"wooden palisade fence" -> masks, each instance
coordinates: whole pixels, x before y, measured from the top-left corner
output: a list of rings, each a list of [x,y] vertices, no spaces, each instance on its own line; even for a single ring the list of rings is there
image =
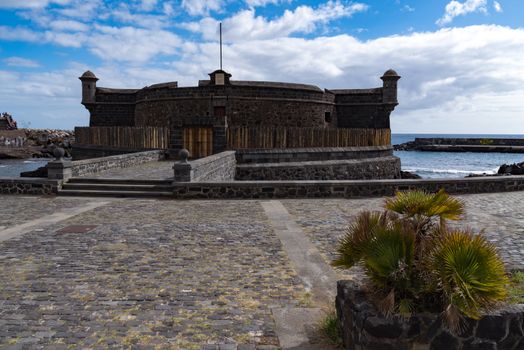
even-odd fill
[[[118,148],[141,149],[167,149],[169,146],[169,129],[157,127],[75,127],[75,141],[77,144],[102,146]]]
[[[390,129],[341,129],[319,128],[289,128],[281,127],[277,128],[263,127],[229,127],[227,131],[227,149],[265,149],[323,147],[350,147],[391,145],[391,134]],[[169,128],[145,127],[75,127],[75,134],[76,144],[136,149],[169,149]],[[184,134],[186,141],[190,142],[194,138],[198,144],[203,142],[200,138],[190,137]],[[209,141],[207,146],[211,147],[211,141]]]
[[[227,140],[229,149],[241,149],[254,148],[263,149],[286,148],[330,147],[382,146],[391,144],[391,133],[390,129],[340,129],[318,128],[290,128],[280,127],[276,128],[262,127],[233,127],[227,129]]]

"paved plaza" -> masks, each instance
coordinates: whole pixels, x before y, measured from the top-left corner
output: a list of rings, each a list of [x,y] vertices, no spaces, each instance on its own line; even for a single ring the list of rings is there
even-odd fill
[[[285,327],[293,322],[330,308],[337,278],[353,278],[353,272],[334,271],[328,266],[339,238],[352,216],[365,209],[380,209],[384,199],[321,199],[265,201],[260,200],[196,201],[0,196],[1,209],[0,222],[0,349],[240,349],[324,349],[329,348],[310,325],[301,335],[297,325],[295,334]],[[499,246],[502,255],[509,268],[524,268],[524,192],[459,196],[466,204],[467,214],[465,222],[475,230],[484,229],[489,239]]]

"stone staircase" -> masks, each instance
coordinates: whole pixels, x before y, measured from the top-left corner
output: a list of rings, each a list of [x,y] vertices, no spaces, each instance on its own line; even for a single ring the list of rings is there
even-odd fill
[[[171,186],[172,180],[147,180],[125,179],[84,178],[71,178],[58,192],[58,196],[75,196],[98,197],[119,197],[142,198],[169,198],[174,197]]]

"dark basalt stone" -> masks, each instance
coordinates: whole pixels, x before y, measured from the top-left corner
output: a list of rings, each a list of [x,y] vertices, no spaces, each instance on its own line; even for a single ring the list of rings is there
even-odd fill
[[[337,299],[337,310],[339,317],[345,349],[404,349],[465,350],[469,349],[482,350],[524,350],[524,309],[523,305],[508,305],[478,320],[464,318],[465,326],[461,332],[451,332],[443,322],[440,313],[416,313],[408,318],[402,318],[398,316],[384,317],[367,298],[358,284],[352,281],[339,281]]]
[[[508,332],[507,318],[498,315],[496,316],[485,316],[479,321],[476,333],[477,338],[493,340],[499,342],[507,336]]]
[[[443,331],[432,341],[430,346],[430,350],[458,350],[460,344],[458,340],[454,337],[447,331]]]
[[[398,323],[392,319],[388,319],[381,317],[368,317],[364,325],[364,330],[373,336],[383,338],[389,338],[396,339],[401,335],[403,330],[402,325]]]
[[[471,340],[464,343],[462,350],[497,350],[497,347],[495,343],[490,341],[484,341],[476,339],[475,340]]]
[[[498,174],[506,174],[519,175],[523,175],[524,173],[524,162],[520,162],[522,163],[518,163],[510,164],[511,165],[504,164],[499,167]]]

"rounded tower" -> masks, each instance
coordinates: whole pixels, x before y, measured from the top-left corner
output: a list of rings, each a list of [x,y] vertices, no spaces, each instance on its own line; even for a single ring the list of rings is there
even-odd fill
[[[98,79],[93,72],[89,71],[84,72],[80,78],[82,85],[82,104],[86,105],[87,104],[91,104],[96,102],[96,83]]]
[[[400,77],[394,69],[388,69],[381,78],[383,81],[383,103],[398,105],[397,94],[397,83]]]

